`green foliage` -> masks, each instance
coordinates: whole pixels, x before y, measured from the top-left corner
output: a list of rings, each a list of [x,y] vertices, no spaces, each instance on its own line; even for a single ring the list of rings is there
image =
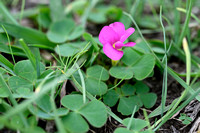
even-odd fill
[[[71,19],[65,19],[67,18],[56,21],[51,24],[49,29],[47,33],[47,36],[49,40],[55,43],[62,43],[66,41],[73,40],[79,37],[83,34],[84,30],[83,27],[79,26],[75,26],[75,22]]]
[[[119,99],[119,103],[117,108],[118,112],[122,113],[124,115],[128,115],[132,114],[133,109],[136,107],[136,111],[141,107],[143,106],[147,108],[149,108],[153,107],[157,99],[157,97],[155,93],[149,93],[149,88],[145,84],[141,82],[137,82],[135,85],[125,84],[120,88],[118,88],[115,90],[111,90],[103,96],[103,99],[104,103],[111,107],[113,107],[117,102]]]
[[[134,1],[130,0],[121,1],[117,0],[107,2],[96,0],[77,0],[73,1],[65,0],[50,0],[48,4],[42,3],[30,8],[28,5],[24,10],[23,3],[21,6],[21,11],[10,12],[10,9],[15,9],[21,4],[18,0],[10,1],[0,1],[0,132],[8,129],[14,132],[31,133],[45,133],[45,127],[40,122],[45,123],[52,120],[55,123],[54,132],[84,133],[89,131],[92,126],[94,130],[100,128],[106,124],[107,119],[111,117],[124,126],[115,129],[114,133],[151,133],[157,130],[171,117],[178,112],[194,99],[199,100],[199,68],[200,60],[196,53],[198,54],[198,50],[200,33],[197,28],[191,30],[190,21],[191,17],[195,18],[192,26],[198,25],[200,21],[195,13],[191,13],[193,6],[198,7],[198,1],[168,1],[150,0],[145,2],[138,0]],[[135,47],[127,47],[121,49],[125,55],[115,64],[107,57],[103,53],[103,46],[99,40],[98,36],[102,27],[114,22],[123,22],[127,30],[131,27],[135,28],[135,33],[128,38],[124,43],[129,42],[136,42]],[[181,84],[185,90],[180,97],[175,99],[170,105],[165,106],[165,102],[167,95],[167,79],[169,73],[176,82]],[[151,109],[158,102],[156,94],[151,92],[149,87],[145,83],[155,79],[164,81],[165,91],[166,96],[161,98],[162,104],[153,111]],[[186,59],[186,66],[191,65],[191,67],[187,67],[186,73],[180,73],[174,71],[167,66],[168,61],[174,63],[174,59],[183,66]],[[144,113],[145,120],[136,118],[142,107],[152,111],[148,116]],[[183,124],[187,125],[191,123],[192,119],[185,114],[180,114],[179,118]],[[187,38],[188,47],[186,55],[181,46],[183,38]],[[157,79],[158,75],[164,73],[164,79]],[[160,119],[154,121],[153,117],[161,115]],[[160,17],[157,11],[160,5]],[[186,76],[187,82],[183,81]],[[165,25],[162,25],[162,18]],[[159,16],[161,20],[161,26],[159,20]],[[196,51],[195,55],[191,52]],[[181,22],[184,18],[184,24]],[[154,89],[155,85],[150,87]],[[143,27],[141,31],[139,27]],[[145,80],[150,77],[152,79]]]
[[[190,124],[192,122],[192,118],[188,117],[186,114],[182,113],[181,112],[179,119],[183,121],[181,122],[186,125]]]
[[[102,81],[105,81],[109,79],[109,75],[107,70],[103,67],[99,65],[94,65],[96,66],[89,67],[86,71],[86,77],[85,84],[87,91],[93,95],[102,95],[106,93],[108,88],[106,84]]]
[[[84,42],[74,42],[70,43],[65,43],[61,45],[59,45],[55,48],[55,52],[60,55],[63,56],[72,56],[76,54],[82,50],[86,45],[88,43]]]
[[[84,117],[89,123],[95,127],[100,127],[104,125],[107,119],[106,107],[105,106],[103,103],[97,100],[93,100],[89,102],[83,103],[83,99],[81,95],[76,94],[73,94],[63,97],[61,102],[63,106],[64,106],[70,110],[72,110],[68,116],[63,117],[63,121],[65,125],[66,123],[66,128],[68,131],[79,132],[84,132],[88,131],[89,127],[87,123],[83,118]]]

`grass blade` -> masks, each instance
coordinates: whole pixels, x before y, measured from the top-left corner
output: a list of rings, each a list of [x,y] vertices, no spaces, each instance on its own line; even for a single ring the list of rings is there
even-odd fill
[[[20,25],[18,23],[14,18],[9,12],[6,8],[2,2],[1,0],[0,2],[0,12],[2,12],[3,16],[10,22],[13,24],[18,25]]]
[[[2,26],[2,27],[6,34],[8,40],[10,52],[14,63],[15,65],[15,60],[13,54],[13,52],[11,46],[10,39],[8,35],[7,31],[3,25]]]
[[[31,62],[34,68],[36,69],[36,60],[33,54],[27,45],[24,41],[25,40],[21,39],[19,41],[23,49],[23,50]]]
[[[188,11],[187,12],[185,21],[181,34],[177,43],[178,47],[182,46],[181,45],[181,43],[183,39],[186,34],[188,25],[190,20],[191,15],[192,7],[194,0],[190,0],[186,3],[190,4],[188,6]]]
[[[9,35],[10,35],[16,38],[23,38],[25,42],[27,42],[29,44],[39,44],[50,47],[51,48],[55,47],[57,45],[53,43],[48,40],[45,34],[37,30],[21,26],[17,25],[10,24],[2,22],[0,22],[0,24],[4,26],[6,29]]]
[[[12,70],[13,70],[14,66],[11,62],[7,60],[4,56],[0,54],[0,62],[4,64],[6,66]]]

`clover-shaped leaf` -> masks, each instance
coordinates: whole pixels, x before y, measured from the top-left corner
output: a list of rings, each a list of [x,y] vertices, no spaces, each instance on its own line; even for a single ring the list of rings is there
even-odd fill
[[[28,89],[32,91],[33,89],[33,84],[29,81],[20,77],[16,76],[13,76],[9,78],[8,83],[10,87],[12,90],[12,91],[17,92],[15,91],[19,88],[24,88]]]
[[[107,80],[108,80],[109,76],[109,74],[107,70],[103,67],[99,65],[94,65],[96,66],[89,67],[86,72],[88,77],[91,77],[96,79],[99,80],[99,79],[104,81]]]
[[[99,65],[94,65],[96,66],[89,67],[86,72],[86,81],[85,79],[86,90],[90,93],[94,95],[102,95],[106,93],[107,92],[107,88],[108,88],[106,84],[102,81],[108,80],[109,76],[108,71],[103,67]]]
[[[130,121],[130,119],[132,119],[131,122],[130,130],[137,131],[139,131],[148,125],[148,122],[144,120],[135,118],[128,118],[124,119],[122,123],[124,124],[122,125],[128,126],[128,125]]]
[[[111,107],[115,105],[117,102],[119,98],[119,94],[114,90],[112,90],[108,91],[103,97],[103,100],[105,104]]]
[[[76,54],[80,51],[86,46],[87,42],[72,42],[70,43],[65,43],[61,45],[58,45],[55,49],[55,50],[58,55],[65,56],[72,56]]]
[[[155,65],[155,60],[153,55],[151,54],[146,54],[142,56],[136,63],[132,65],[132,68],[134,73],[134,77],[138,80],[142,80],[149,76],[151,72],[152,72]]]
[[[120,67],[114,66],[116,67],[112,67],[109,71],[110,75],[118,79],[131,79],[133,76],[133,72],[132,68],[128,67]]]
[[[89,130],[89,126],[82,116],[78,113],[76,112],[70,112],[70,113],[62,118],[63,124],[65,125],[65,129],[70,132],[82,132],[80,133],[84,132],[87,132]]]
[[[85,83],[86,89],[87,91],[93,95],[102,95],[106,93],[108,88],[106,84],[103,82],[102,81],[91,78],[87,78],[85,82],[87,83]]]
[[[50,96],[46,94],[44,95],[42,96],[44,97],[42,97],[35,102],[35,106],[33,105],[29,105],[28,109],[29,109],[30,112],[38,117],[45,119],[51,120],[54,119],[55,115],[59,116],[63,116],[67,114],[68,114],[69,110],[65,108],[60,108],[56,109],[56,114],[54,113],[52,109],[51,104]]]
[[[124,54],[122,58],[122,62],[128,66],[130,66],[134,64],[135,63],[140,59],[141,55],[132,48],[131,47],[127,47],[129,48],[124,49]]]
[[[17,75],[20,77],[21,77],[31,82],[32,83],[34,83],[36,81],[37,77],[37,73],[33,66],[32,67],[32,62],[31,64],[30,60],[22,60],[24,61],[19,61],[19,62],[15,64],[14,69],[14,71],[16,74]],[[45,66],[41,63],[40,64],[40,73],[41,73],[45,70]]]
[[[118,108],[117,107],[118,112],[120,112],[124,115],[130,115],[133,111],[133,110],[136,106],[136,111],[143,105],[141,101],[138,96],[129,96],[131,97],[126,98],[128,97],[122,97],[120,98]]]
[[[61,43],[65,42],[68,38],[69,34],[75,26],[75,22],[71,19],[64,19],[56,21],[51,24],[48,33],[47,31],[47,36],[50,41],[57,43]]]
[[[157,99],[157,95],[154,93],[145,93],[147,94],[142,94],[140,97],[142,102],[146,108],[150,108],[154,106],[156,102]]]
[[[62,98],[61,102],[63,106],[71,110],[75,111],[79,109],[83,106],[84,106],[83,98],[84,97],[78,94],[74,94],[72,95],[68,95]],[[88,99],[86,99],[86,104],[88,101]]]
[[[119,127],[121,128],[117,128],[114,132],[115,133],[134,133],[134,132],[129,130],[126,128]]]
[[[105,104],[111,107],[113,107],[118,101],[119,99],[119,103],[117,108],[118,112],[122,113],[124,115],[130,115],[135,107],[136,107],[136,111],[141,107],[144,105],[144,107],[149,108],[153,107],[157,99],[157,97],[155,93],[149,93],[149,87],[142,82],[141,81],[137,81],[135,85],[125,84],[120,88],[116,88],[116,90],[110,90],[103,96],[103,100]]]
[[[66,127],[67,129],[68,130],[76,132],[77,131],[82,131],[84,128],[84,132],[88,130],[88,126],[87,122],[83,119],[83,117],[92,125],[95,127],[100,127],[104,125],[107,119],[107,113],[105,105],[101,102],[97,100],[93,100],[89,102],[83,103],[82,96],[78,94],[70,94],[72,95],[68,95],[62,98],[62,102],[61,100],[62,105],[71,110],[73,111],[68,115],[63,118],[64,123],[69,126]],[[74,127],[72,123],[75,123],[79,126]],[[82,124],[85,127],[81,127]],[[77,105],[73,105],[77,103]],[[75,100],[79,99],[78,100],[78,101]]]
[[[103,103],[97,100],[94,100],[90,102],[89,103],[79,110],[80,114],[81,114],[87,119],[90,124],[96,127],[100,127],[104,125],[106,123],[107,117],[107,113],[106,108]]]

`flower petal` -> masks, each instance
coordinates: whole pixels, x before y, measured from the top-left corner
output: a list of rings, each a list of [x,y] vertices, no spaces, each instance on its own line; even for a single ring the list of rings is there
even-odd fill
[[[129,42],[125,44],[124,43],[124,47],[132,47],[136,45],[136,43],[134,42]]]
[[[107,43],[107,45],[106,43],[103,47],[103,50],[106,56],[108,56],[110,59],[115,60],[120,60],[121,59],[123,55],[123,51],[121,51],[114,49],[112,45]]]
[[[131,27],[132,28],[127,29],[124,34],[120,39],[121,42],[124,42],[135,30],[135,29]]]
[[[124,35],[125,33],[125,27],[123,23],[119,22],[115,22],[109,25],[109,27],[111,27],[120,37]]]
[[[104,45],[108,43],[110,44],[114,44],[115,42],[119,40],[119,36],[112,28],[108,26],[104,26],[100,32],[99,37],[99,41]]]
[[[134,42],[129,42],[125,44],[123,44],[123,43],[119,41],[115,43],[115,48],[117,49],[121,49],[123,47],[131,47],[135,46],[136,43]]]

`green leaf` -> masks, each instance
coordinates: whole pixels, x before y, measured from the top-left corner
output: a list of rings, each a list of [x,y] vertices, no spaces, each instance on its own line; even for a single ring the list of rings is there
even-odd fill
[[[14,18],[6,7],[3,3],[3,2],[0,1],[0,9],[1,15],[3,15],[5,19],[9,22],[14,23],[12,24],[18,25],[18,23]]]
[[[147,123],[145,120],[134,118],[133,117],[131,121],[133,121],[131,123],[130,130],[139,131],[148,125],[148,121]],[[126,126],[128,126],[128,124],[131,118],[127,118],[125,119],[124,119],[122,123]]]
[[[51,112],[52,110],[50,96],[46,94],[44,95],[39,99],[36,101],[36,103],[43,111],[47,112]]]
[[[132,95],[134,95],[136,90],[137,89],[133,86],[129,84],[126,84],[122,86],[121,90],[123,95],[127,96]]]
[[[25,40],[21,39],[19,41],[21,45],[24,52],[28,58],[31,62],[33,67],[36,68],[36,58],[35,57],[27,45],[24,41]]]
[[[11,119],[10,123],[11,125],[15,125],[17,127],[22,128],[23,126],[23,122],[19,115],[15,115],[10,118]]]
[[[37,107],[38,106],[29,105],[28,108],[31,113],[40,118],[46,119],[49,120],[54,120],[55,118],[54,112],[50,111],[52,112],[46,112]],[[56,109],[56,113],[58,113],[55,115],[59,116],[63,116],[68,114],[69,110],[65,108],[58,108],[60,109]]]
[[[186,120],[182,121],[182,123],[186,125],[187,125],[191,123],[190,121]]]
[[[99,49],[98,45],[96,41],[91,34],[90,34],[86,32],[86,33],[83,34],[83,38],[87,41],[90,41],[96,51],[99,51]]]
[[[154,93],[148,93],[146,94],[141,94],[140,97],[142,102],[146,108],[150,108],[154,106],[156,102],[157,98],[157,95]]]
[[[12,70],[13,70],[14,65],[1,54],[0,55],[0,62],[2,63]]]
[[[69,34],[73,29],[75,26],[75,24],[73,20],[71,19],[64,19],[56,21],[51,24],[49,29],[47,33],[47,36],[50,41],[57,43],[61,43],[65,42],[68,38]]]
[[[154,21],[156,20],[155,17],[144,15],[143,15],[142,19],[140,19],[139,23],[142,27],[154,29],[157,28],[157,23]]]
[[[14,45],[11,45],[11,47],[13,55],[24,56],[26,56],[22,49]],[[0,43],[0,52],[11,54],[9,46],[5,44]]]
[[[50,0],[50,4],[51,18],[54,22],[55,21],[63,19],[65,17],[64,12],[64,8],[62,2],[62,0]]]
[[[44,131],[45,130],[40,127],[34,126],[32,127],[30,127],[26,128],[24,132],[35,133],[47,133]]]
[[[2,81],[3,80],[3,75],[2,78],[0,78],[0,97],[8,97],[10,95],[8,94],[8,90],[6,90],[8,88],[5,86],[4,81]],[[1,79],[2,79],[2,80]]]
[[[107,92],[103,97],[103,102],[107,105],[111,107],[113,107],[117,102],[119,98],[119,94],[118,93],[117,94],[115,90],[111,90]]]
[[[146,78],[153,70],[155,64],[155,60],[153,55],[151,54],[146,54],[144,55],[140,58],[138,62],[135,63],[132,68],[134,73],[135,78],[138,80],[142,80]]]
[[[49,12],[49,8],[44,8],[46,7],[42,8],[40,6],[40,12],[37,17],[37,20],[38,24],[45,28],[48,28],[51,22],[51,20]]]
[[[83,96],[82,95],[76,94],[70,94],[72,95],[67,95],[62,98],[61,103],[63,106],[69,109],[74,111],[80,109],[83,105],[84,107]],[[88,99],[86,99],[86,104],[88,101]]]
[[[84,133],[88,131],[89,129],[89,127],[87,123],[82,117],[81,115],[75,112],[70,112],[68,115],[63,117],[62,119],[64,126],[65,124],[65,129],[70,132],[77,133]]]
[[[118,128],[113,132],[116,133],[134,133],[134,132],[129,130],[125,128],[120,127]]]
[[[58,45],[55,49],[56,53],[62,56],[72,56],[79,52],[80,51],[86,46],[87,42],[74,42],[70,43],[66,43],[61,45]]]
[[[33,91],[32,93],[31,90],[28,88],[23,88],[21,87],[16,89],[16,93],[15,93],[12,95],[16,98],[29,98],[33,95]]]
[[[80,114],[84,116],[92,126],[97,127],[101,127],[106,123],[107,117],[107,113],[105,105],[101,102],[97,100],[94,100],[90,102],[89,103],[79,110]]]
[[[102,95],[106,93],[108,88],[106,84],[103,82],[102,81],[91,78],[87,78],[85,81],[86,90],[93,95]]]
[[[22,60],[24,61],[19,61],[19,62],[15,64],[14,68],[14,72],[19,76],[30,81],[31,83],[35,83],[35,82],[37,78],[37,73],[32,64],[29,60]],[[40,73],[41,73],[45,70],[45,66],[41,63],[40,64]]]
[[[116,78],[121,79],[131,79],[133,76],[133,72],[131,68],[127,67],[120,67],[114,66],[116,67],[111,67],[111,69],[109,71],[110,75]]]
[[[86,72],[87,76],[90,77],[94,78],[98,80],[104,80],[104,81],[109,79],[109,74],[107,70],[103,67],[99,65],[94,65],[96,66],[89,67]]]
[[[67,40],[71,41],[69,40],[74,40],[81,36],[84,32],[84,28],[81,26],[76,26],[73,30],[69,35],[67,39]]]
[[[133,65],[135,63],[140,59],[141,55],[139,54],[133,49],[129,47],[130,48],[127,48],[123,50],[124,52],[124,54],[121,60],[123,63],[129,66]]]
[[[137,83],[133,86],[136,88],[136,92],[137,94],[148,93],[149,91],[149,87],[141,81],[137,81],[139,82],[135,82]]]
[[[26,43],[31,44],[40,44],[46,46],[51,47],[51,48],[57,45],[49,41],[44,33],[34,29],[29,28],[22,26],[10,24],[5,23],[1,22],[0,21],[0,25],[3,25],[7,31],[9,35],[13,35],[11,36],[18,38],[23,38]]]
[[[119,102],[117,110],[123,115],[128,115],[132,114],[133,110],[135,107],[136,105],[136,111],[143,105],[141,101],[138,96],[133,96],[129,97],[121,97]]]
[[[104,12],[101,10],[95,10],[95,12],[90,12],[89,16],[88,17],[89,20],[94,22],[97,23],[105,23],[107,20],[105,12]]]
[[[19,88],[25,88],[31,90],[33,90],[33,86],[31,82],[29,82],[29,81],[17,76],[13,76],[9,78],[8,83],[10,87],[12,90],[12,91],[17,92],[15,91]]]

